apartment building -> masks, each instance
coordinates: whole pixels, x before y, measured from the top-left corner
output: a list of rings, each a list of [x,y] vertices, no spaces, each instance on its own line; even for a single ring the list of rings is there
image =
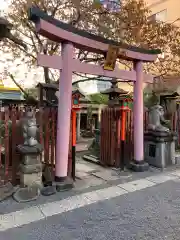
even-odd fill
[[[145,0],[148,5],[148,6],[152,12],[151,18],[153,19],[151,20],[161,21],[169,23],[173,23],[179,25],[180,27],[180,0]]]
[[[151,11],[150,19],[153,21],[160,21],[169,23],[173,23],[180,27],[180,0],[144,0],[147,4]],[[176,89],[180,84],[180,77],[175,76],[177,77],[173,78],[168,78],[164,80],[160,83],[159,81],[158,87],[163,87],[161,88],[168,87],[169,89],[169,83],[170,81],[172,86],[173,84],[173,88]],[[133,89],[132,84],[122,83],[121,84],[120,82],[119,87],[125,89],[123,90],[132,91]],[[146,88],[146,92],[147,90],[151,91],[153,86],[151,84]],[[167,81],[167,86],[163,86],[166,85],[165,81],[166,83]],[[147,84],[144,84],[144,88],[146,85]]]
[[[153,20],[156,21],[160,21],[168,23],[172,23],[180,27],[180,0],[145,0],[152,13],[150,17],[152,21]],[[166,92],[168,92],[170,96],[173,92],[177,92],[180,93],[179,89],[180,83],[180,76],[164,76],[162,80],[158,79],[156,89],[153,89],[160,93],[161,91],[161,94]]]

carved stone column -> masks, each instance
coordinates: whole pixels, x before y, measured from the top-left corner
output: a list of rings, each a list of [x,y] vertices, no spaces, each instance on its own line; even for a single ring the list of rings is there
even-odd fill
[[[23,132],[24,142],[23,144],[17,146],[17,150],[21,156],[20,173],[20,188],[16,191],[14,195],[14,199],[19,202],[24,202],[34,200],[39,196],[41,188],[42,188],[42,164],[40,160],[40,153],[41,155],[43,149],[41,145],[41,144],[38,143],[37,138],[37,130],[36,119],[33,112],[28,110],[25,117],[22,121],[21,123]]]

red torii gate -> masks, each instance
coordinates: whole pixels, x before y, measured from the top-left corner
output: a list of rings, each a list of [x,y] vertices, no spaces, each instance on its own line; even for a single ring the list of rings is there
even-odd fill
[[[154,77],[143,73],[143,62],[152,62],[157,59],[157,55],[161,53],[160,50],[147,50],[112,41],[76,28],[69,24],[64,23],[49,16],[44,12],[33,6],[29,11],[29,19],[35,23],[37,32],[43,36],[55,42],[61,43],[62,48],[62,52],[61,56],[51,56],[39,54],[38,57],[38,65],[51,68],[58,69],[61,71],[59,85],[59,94],[58,116],[57,137],[57,143],[55,180],[57,185],[57,190],[59,190],[72,187],[72,183],[67,177],[69,140],[71,107],[72,79],[73,72],[77,72],[102,76],[113,78],[119,78],[125,81],[130,81],[134,82],[134,158],[132,162],[132,168],[137,171],[142,171],[148,169],[148,164],[144,162],[143,110],[143,79],[147,82],[152,82]],[[74,47],[81,49],[107,56],[112,54],[116,55],[114,60],[109,59],[111,66],[115,63],[116,58],[121,58],[129,61],[133,61],[134,65],[134,70],[129,71],[121,70],[116,67],[110,71],[101,66],[91,64],[81,63],[78,59],[74,59]]]

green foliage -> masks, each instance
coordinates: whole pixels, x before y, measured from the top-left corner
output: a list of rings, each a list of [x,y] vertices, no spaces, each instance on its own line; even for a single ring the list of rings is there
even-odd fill
[[[97,94],[93,94],[89,95],[89,97],[92,102],[92,103],[103,104],[107,104],[108,102],[108,95],[106,95],[99,93],[95,93]]]

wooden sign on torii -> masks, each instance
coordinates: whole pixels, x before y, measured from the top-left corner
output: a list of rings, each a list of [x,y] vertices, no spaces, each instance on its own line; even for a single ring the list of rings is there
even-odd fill
[[[62,44],[62,56],[51,56],[39,54],[37,59],[38,65],[55,69],[59,69],[61,71],[59,85],[59,95],[58,114],[57,138],[56,167],[55,165],[56,173],[55,180],[57,183],[58,189],[61,190],[61,187],[70,186],[67,178],[68,160],[70,125],[71,104],[72,84],[72,78],[73,72],[77,72],[81,73],[122,79],[124,81],[130,81],[134,82],[134,145],[134,160],[132,164],[134,170],[141,171],[147,169],[147,165],[144,161],[143,110],[143,81],[148,82],[153,82],[153,76],[143,73],[143,62],[152,62],[156,60],[160,50],[148,50],[109,40],[76,28],[69,24],[60,21],[53,18],[42,11],[35,7],[29,9],[29,19],[35,23],[37,32],[52,41],[57,42]],[[92,64],[82,63],[77,59],[74,59],[74,48],[78,48],[90,52],[107,55],[104,67]],[[108,56],[111,52],[118,58],[124,59],[129,61],[133,61],[134,65],[134,70],[129,71],[121,70],[115,67],[113,71],[104,70],[107,69],[112,70],[115,61],[108,60]]]

